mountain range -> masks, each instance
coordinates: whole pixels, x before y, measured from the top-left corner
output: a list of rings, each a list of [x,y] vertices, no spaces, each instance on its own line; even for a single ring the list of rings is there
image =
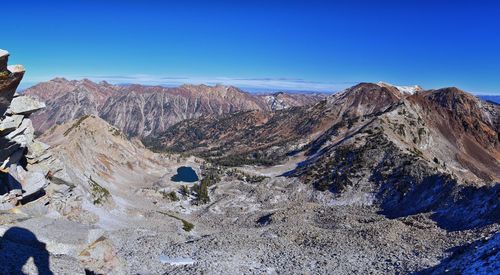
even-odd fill
[[[176,152],[192,152],[222,163],[235,161],[237,165],[257,163],[266,164],[279,164],[291,155],[302,155],[308,160],[303,163],[312,169],[319,167],[318,163],[322,158],[331,159],[335,150],[346,146],[351,150],[371,139],[382,139],[406,152],[426,161],[430,166],[471,181],[498,181],[500,172],[498,165],[499,151],[500,109],[499,105],[481,100],[456,88],[448,88],[418,92],[409,96],[394,86],[366,83],[362,83],[337,94],[332,95],[315,104],[285,109],[270,114],[258,110],[237,112],[219,117],[202,117],[183,121],[172,126],[164,132],[150,137],[152,149]]]
[[[270,111],[313,103],[324,98],[324,94],[308,94],[286,93],[262,94],[256,95],[245,92],[235,87],[229,86],[183,85],[179,87],[171,88],[159,86],[125,85],[112,85],[106,82],[95,83],[87,79],[77,81],[60,78],[56,78],[51,81],[40,83],[24,91],[25,94],[43,101],[49,107],[35,114],[33,118],[36,131],[41,133],[53,126],[90,114],[97,115],[117,127],[130,137],[138,136],[143,137],[161,132],[177,122],[187,119],[208,115],[220,115],[242,110],[253,110]]]

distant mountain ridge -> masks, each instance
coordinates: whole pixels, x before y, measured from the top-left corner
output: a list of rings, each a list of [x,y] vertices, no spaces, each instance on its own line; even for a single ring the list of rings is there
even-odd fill
[[[500,95],[479,95],[478,97],[484,100],[492,102],[499,104],[500,104]]]
[[[159,86],[146,86],[134,84],[123,86],[109,84],[104,81],[96,83],[87,79],[79,80],[67,80],[63,78],[56,78],[46,82],[40,83],[25,90],[25,94],[32,96],[46,103],[47,108],[33,115],[33,119],[37,132],[42,133],[54,125],[73,120],[85,115],[97,115],[117,127],[130,137],[138,136],[143,137],[164,131],[170,126],[180,121],[205,115],[220,115],[245,110],[257,110],[268,112],[290,107],[311,104],[323,99],[326,95],[320,94],[298,94],[294,93],[254,94],[248,93],[232,86],[183,85],[178,87],[171,88]]]

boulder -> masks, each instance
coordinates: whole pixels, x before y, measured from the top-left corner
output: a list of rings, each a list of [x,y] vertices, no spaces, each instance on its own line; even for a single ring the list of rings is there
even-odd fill
[[[19,96],[13,98],[9,108],[8,109],[6,113],[9,114],[21,114],[28,115],[41,109],[46,108],[45,103],[39,101],[31,97],[27,96]]]
[[[28,145],[28,154],[25,156],[30,159],[34,159],[42,157],[50,147],[50,146],[46,144],[36,140],[29,144]],[[45,159],[49,157],[50,155],[48,156],[41,159]]]
[[[32,123],[30,119],[23,119],[20,126],[5,137],[8,139],[14,141],[18,143],[23,147],[25,147],[29,144],[33,142],[34,136],[34,129],[32,125]]]
[[[36,193],[47,186],[48,184],[47,180],[46,180],[44,175],[40,172],[26,172],[27,171],[22,172],[18,174],[23,174],[20,182],[21,182],[22,187],[23,191],[24,191],[23,196],[29,196]],[[22,168],[18,166],[18,171],[21,171]]]

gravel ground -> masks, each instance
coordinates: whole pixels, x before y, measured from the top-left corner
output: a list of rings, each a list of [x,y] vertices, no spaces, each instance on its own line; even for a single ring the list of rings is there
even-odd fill
[[[441,228],[431,219],[431,214],[421,214],[395,219],[389,219],[378,213],[379,209],[375,206],[345,205],[336,204],[334,196],[327,192],[321,193],[295,180],[280,177],[267,179],[258,183],[248,183],[225,177],[221,182],[210,188],[211,202],[205,205],[197,206],[191,204],[185,197],[175,203],[154,195],[142,194],[141,201],[155,200],[155,208],[135,208],[122,214],[109,210],[119,219],[121,227],[117,229],[93,229],[99,224],[83,226],[56,215],[50,210],[44,210],[46,199],[41,200],[20,208],[16,213],[0,213],[0,219],[4,232],[12,226],[21,226],[38,237],[37,242],[4,236],[0,240],[0,262],[9,263],[0,267],[0,273],[8,273],[21,266],[26,274],[36,274],[36,263],[30,262],[29,257],[43,258],[48,254],[48,266],[55,274],[84,274],[85,267],[108,274],[346,274],[356,273],[371,274],[405,274],[421,271],[433,271],[432,267],[439,266],[442,260],[449,260],[457,248],[489,237],[500,230],[498,223],[478,229],[452,232]],[[162,257],[194,260],[194,264],[182,265],[172,265],[159,261]],[[192,230],[186,232],[183,220],[194,225]],[[123,199],[129,205],[133,205],[134,195]],[[64,225],[65,237],[61,238],[62,233],[59,225]],[[38,245],[38,241],[45,243],[47,251]],[[79,231],[71,236],[72,226]],[[44,221],[44,227],[37,226],[40,220]]]

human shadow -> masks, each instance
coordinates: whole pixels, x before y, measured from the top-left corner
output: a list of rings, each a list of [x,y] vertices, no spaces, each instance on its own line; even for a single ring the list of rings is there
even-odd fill
[[[27,229],[19,227],[10,227],[0,238],[0,274],[25,274],[22,270],[23,267],[31,257],[37,269],[39,275],[53,275],[54,273],[50,270],[49,261],[49,254],[44,243],[38,240],[34,233],[33,233]]]

